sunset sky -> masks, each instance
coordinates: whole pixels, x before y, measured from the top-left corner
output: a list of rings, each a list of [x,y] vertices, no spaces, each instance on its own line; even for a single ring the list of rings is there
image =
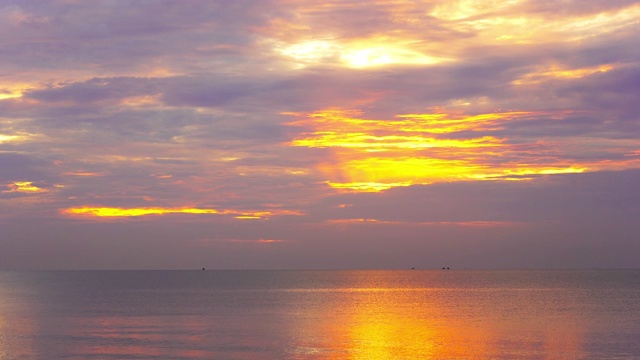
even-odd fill
[[[640,267],[640,1],[612,0],[466,0],[450,1],[393,0],[75,1],[0,1],[0,269],[147,269],[452,268],[587,268]]]

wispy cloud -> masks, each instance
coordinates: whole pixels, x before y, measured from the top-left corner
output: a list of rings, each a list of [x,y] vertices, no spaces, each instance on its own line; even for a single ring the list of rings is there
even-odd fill
[[[74,207],[74,208],[63,209],[63,213],[70,215],[90,216],[99,217],[134,217],[152,215],[179,214],[231,215],[238,219],[258,219],[267,218],[272,216],[291,215],[302,215],[301,211],[287,210],[274,210],[252,211],[228,210],[220,210],[208,208],[168,208],[152,207],[130,208],[100,207]]]

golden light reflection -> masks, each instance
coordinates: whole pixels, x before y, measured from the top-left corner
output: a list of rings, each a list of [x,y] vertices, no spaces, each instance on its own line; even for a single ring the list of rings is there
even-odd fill
[[[374,273],[369,273],[370,281],[362,281],[361,287],[350,288],[332,295],[341,305],[339,309],[308,309],[318,317],[317,321],[306,325],[310,329],[323,332],[328,338],[310,342],[298,352],[309,354],[326,348],[343,350],[343,352],[323,353],[323,359],[464,359],[484,358],[497,352],[495,339],[501,330],[494,324],[472,322],[451,313],[451,305],[439,297],[443,294],[453,302],[459,302],[445,293],[431,289],[397,287],[399,283],[386,283],[385,279]]]
[[[285,113],[301,119],[287,123],[291,126],[302,127],[306,129],[288,145],[312,148],[326,148],[331,150],[330,159],[317,164],[317,169],[326,178],[325,183],[334,189],[367,192],[377,192],[397,187],[448,181],[489,180],[523,180],[529,175],[543,175],[587,172],[589,166],[559,159],[542,163],[524,159],[533,156],[531,151],[511,144],[503,138],[486,135],[486,131],[503,129],[507,122],[518,119],[531,119],[537,116],[555,118],[564,114],[518,111],[477,114],[473,115],[436,113],[397,115],[395,120],[382,120],[362,119],[360,112],[337,109],[329,109],[309,114]],[[451,136],[463,131],[470,135],[462,136]]]
[[[302,356],[315,355],[325,359],[465,359],[525,358],[556,359],[571,358],[585,349],[585,324],[578,311],[568,309],[561,292],[550,292],[546,289],[523,289],[519,283],[512,287],[482,287],[462,271],[426,272],[408,270],[396,272],[392,277],[382,272],[373,271],[361,272],[355,271],[345,275],[344,282],[355,287],[321,290],[299,294],[295,299],[305,307],[297,312],[289,311],[291,332],[295,334],[321,334],[315,338],[302,337],[294,339],[299,345],[294,352]],[[447,286],[450,280],[458,277],[466,279],[468,285],[452,288]],[[424,279],[420,284],[413,281],[419,278]],[[559,336],[565,331],[568,336]],[[333,306],[323,306],[326,302]]]
[[[235,215],[234,217],[240,219],[258,219],[267,218],[272,216],[291,215],[302,215],[301,212],[294,210],[281,210],[283,209],[264,211],[250,211],[230,210],[228,209],[222,210],[207,208],[172,208],[152,207],[130,208],[106,207],[75,207],[61,210],[63,213],[69,215],[77,215],[95,217],[135,217],[153,215],[178,214],[205,214],[228,215]]]
[[[351,351],[356,359],[393,359],[410,358],[417,355],[434,355],[439,346],[436,340],[441,336],[440,331],[435,322],[423,321],[414,321],[417,314],[406,313],[393,300],[397,294],[389,293],[371,293],[361,305],[352,307],[354,319],[350,321],[352,325],[349,332],[352,346]],[[381,312],[380,309],[387,309]]]

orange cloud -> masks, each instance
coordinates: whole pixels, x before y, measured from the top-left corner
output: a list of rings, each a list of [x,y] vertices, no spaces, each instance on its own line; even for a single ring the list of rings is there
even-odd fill
[[[72,172],[67,172],[62,175],[73,176],[92,177],[103,176],[106,174],[97,172],[80,171],[76,171]]]
[[[39,187],[35,185],[29,181],[23,181],[21,182],[15,182],[5,185],[9,190],[2,191],[5,193],[21,193],[30,194],[46,192],[48,191]]]
[[[7,99],[12,99],[21,98],[26,90],[30,88],[31,84],[23,82],[13,82],[9,81],[9,83],[5,83],[3,88],[0,88],[0,101]]]
[[[225,240],[226,242],[243,243],[247,243],[266,244],[281,243],[286,242],[285,240],[275,239],[259,239],[255,240],[235,239],[228,239],[230,240]]]

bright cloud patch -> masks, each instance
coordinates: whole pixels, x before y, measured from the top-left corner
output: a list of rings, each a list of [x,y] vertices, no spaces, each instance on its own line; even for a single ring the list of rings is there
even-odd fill
[[[6,193],[13,193],[32,194],[46,192],[47,190],[39,187],[33,184],[33,182],[27,181],[20,182],[15,182],[5,185],[9,189],[2,192]]]
[[[346,42],[341,42],[334,40],[314,40],[304,41],[288,45],[282,45],[277,48],[280,53],[297,62],[304,65],[323,64],[335,64],[351,68],[361,68],[378,67],[388,65],[429,65],[451,60],[424,54],[417,49],[413,41],[404,39],[370,38],[372,39],[353,40]]]
[[[16,139],[17,137],[18,136],[12,135],[6,135],[0,134],[0,143],[12,141]]]
[[[197,208],[169,208],[153,207],[131,208],[103,207],[77,207],[73,208],[64,209],[63,212],[69,215],[82,215],[96,217],[133,217],[153,215],[178,214],[206,214],[231,215],[239,219],[258,219],[280,215],[301,215],[299,211],[287,210],[259,211],[218,210],[217,209]]]
[[[492,131],[501,130],[512,120],[531,120],[541,116],[547,117],[563,115],[528,112],[502,112],[472,115],[438,113],[399,115],[397,120],[378,120],[362,119],[359,112],[332,109],[309,114],[289,114],[303,119],[289,123],[289,125],[311,127],[311,131],[303,132],[288,144],[292,146],[315,148],[329,148],[332,152],[331,160],[316,164],[330,186],[339,189],[374,192],[400,186],[470,180],[521,180],[527,176],[583,172],[592,169],[613,166],[614,162],[578,162],[568,154],[558,156],[567,151],[562,144],[539,142],[513,144],[506,138],[489,135]],[[472,135],[458,136],[463,131]]]

